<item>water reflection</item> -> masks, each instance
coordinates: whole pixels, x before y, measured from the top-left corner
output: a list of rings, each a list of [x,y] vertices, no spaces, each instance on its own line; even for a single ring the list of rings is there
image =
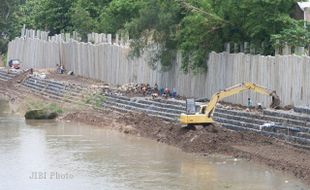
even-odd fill
[[[4,100],[0,99],[0,115],[7,114],[9,111],[9,102]]]

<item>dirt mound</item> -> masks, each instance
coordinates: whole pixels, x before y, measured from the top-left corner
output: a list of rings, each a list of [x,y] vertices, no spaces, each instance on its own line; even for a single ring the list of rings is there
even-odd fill
[[[166,122],[160,119],[148,116],[144,114],[127,113],[118,119],[118,121],[123,122],[127,125],[132,125],[139,131],[142,136],[151,137],[157,141],[175,145],[188,152],[209,153],[217,153],[221,152],[226,153],[230,153],[234,152],[231,145],[234,144],[258,143],[263,143],[273,141],[273,139],[251,133],[242,133],[228,130],[217,125],[211,125],[207,127],[198,127],[194,129],[182,128],[177,124]]]

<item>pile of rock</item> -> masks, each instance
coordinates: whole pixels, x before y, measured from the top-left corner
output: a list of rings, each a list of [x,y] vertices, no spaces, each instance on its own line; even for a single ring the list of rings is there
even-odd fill
[[[140,83],[141,84],[128,83],[130,84],[125,84],[119,87],[118,88],[119,91],[128,95],[128,94],[130,95],[131,94],[143,96],[149,96],[156,92],[158,92],[158,89],[156,87],[152,87],[148,84]]]

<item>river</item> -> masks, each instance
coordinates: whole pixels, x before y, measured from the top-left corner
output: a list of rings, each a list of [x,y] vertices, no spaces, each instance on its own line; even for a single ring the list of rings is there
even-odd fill
[[[288,190],[295,189],[300,190],[308,188],[296,179],[265,167],[242,160],[219,155],[205,157],[198,155],[185,153],[176,148],[159,143],[143,138],[130,136],[106,129],[88,126],[84,124],[49,121],[26,121],[20,117],[9,113],[8,104],[0,100],[0,190],[34,190],[38,189],[51,190],[59,189],[68,190],[94,190],[105,189],[109,190],[160,189],[195,189],[220,190],[224,189],[237,190],[267,190]]]

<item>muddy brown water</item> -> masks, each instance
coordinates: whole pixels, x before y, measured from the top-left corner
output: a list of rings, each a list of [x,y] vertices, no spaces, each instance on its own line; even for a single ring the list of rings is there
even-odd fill
[[[62,189],[66,190],[71,189],[83,190],[90,189],[122,189],[126,190],[141,189],[203,189],[218,190],[222,189],[241,190],[264,190],[269,189],[273,190],[310,189],[299,180],[262,166],[233,158],[219,155],[207,157],[185,153],[175,148],[143,138],[128,136],[115,131],[78,124],[50,121],[25,121],[23,118],[9,114],[8,104],[0,100],[0,189],[10,190],[21,189],[43,189],[47,190]]]

